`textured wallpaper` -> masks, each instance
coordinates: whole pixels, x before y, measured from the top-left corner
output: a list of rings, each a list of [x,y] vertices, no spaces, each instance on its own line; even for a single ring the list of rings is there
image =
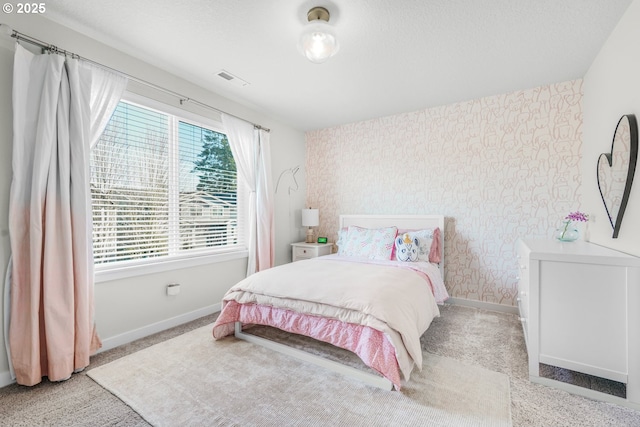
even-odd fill
[[[445,283],[451,296],[515,306],[517,267],[514,242],[520,237],[549,238],[564,216],[580,207],[581,195],[580,151],[582,137],[582,79],[532,89],[320,130],[307,132],[307,205],[320,209],[320,234],[336,240],[339,214],[445,214]]]

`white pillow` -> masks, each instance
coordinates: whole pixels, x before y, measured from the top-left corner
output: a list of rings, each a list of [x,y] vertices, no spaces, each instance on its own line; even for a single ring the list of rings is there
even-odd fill
[[[440,231],[438,227],[419,230],[400,230],[399,235],[404,236],[406,233],[412,241],[415,237],[419,240],[418,258],[419,261],[435,262],[436,263],[440,262],[440,254],[439,250],[440,246]],[[394,260],[398,259],[397,253],[395,250],[391,259]]]
[[[344,254],[345,247],[347,240],[348,227],[344,227],[338,231],[338,238],[336,242],[336,245],[338,248],[337,254],[342,255]]]
[[[419,254],[420,246],[419,239],[416,237],[411,238],[408,232],[400,236],[395,239],[395,251],[396,257],[398,261],[407,262],[415,262],[419,260]]]
[[[342,255],[349,256],[365,257],[370,259],[381,260],[390,260],[394,247],[394,240],[397,234],[397,227],[392,227],[373,229],[369,229],[356,226],[349,226],[347,232],[346,241]]]

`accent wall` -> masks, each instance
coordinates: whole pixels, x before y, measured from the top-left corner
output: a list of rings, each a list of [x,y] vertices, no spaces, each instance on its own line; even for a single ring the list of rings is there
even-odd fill
[[[565,82],[433,108],[364,121],[306,133],[307,205],[320,210],[319,234],[336,241],[339,214],[445,214],[445,283],[452,297],[516,306],[517,261],[515,257],[515,243],[518,238],[550,238],[562,219],[570,212],[581,208],[582,79]]]

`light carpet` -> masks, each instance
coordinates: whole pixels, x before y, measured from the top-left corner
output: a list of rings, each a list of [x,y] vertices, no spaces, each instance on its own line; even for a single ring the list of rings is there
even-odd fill
[[[506,375],[425,352],[422,371],[415,371],[401,392],[378,390],[318,367],[231,337],[220,341],[213,341],[208,325],[90,370],[88,376],[118,397],[154,426],[200,425],[215,426],[289,425],[322,426],[334,425],[369,426],[397,425],[402,426],[511,426],[510,384]]]

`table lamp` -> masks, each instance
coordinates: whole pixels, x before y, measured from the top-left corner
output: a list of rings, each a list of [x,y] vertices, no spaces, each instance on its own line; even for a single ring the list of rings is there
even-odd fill
[[[302,209],[301,213],[302,221],[302,227],[308,227],[305,242],[308,243],[314,243],[313,235],[313,231],[312,227],[315,227],[319,225],[319,210],[317,209],[307,208],[309,209]]]

